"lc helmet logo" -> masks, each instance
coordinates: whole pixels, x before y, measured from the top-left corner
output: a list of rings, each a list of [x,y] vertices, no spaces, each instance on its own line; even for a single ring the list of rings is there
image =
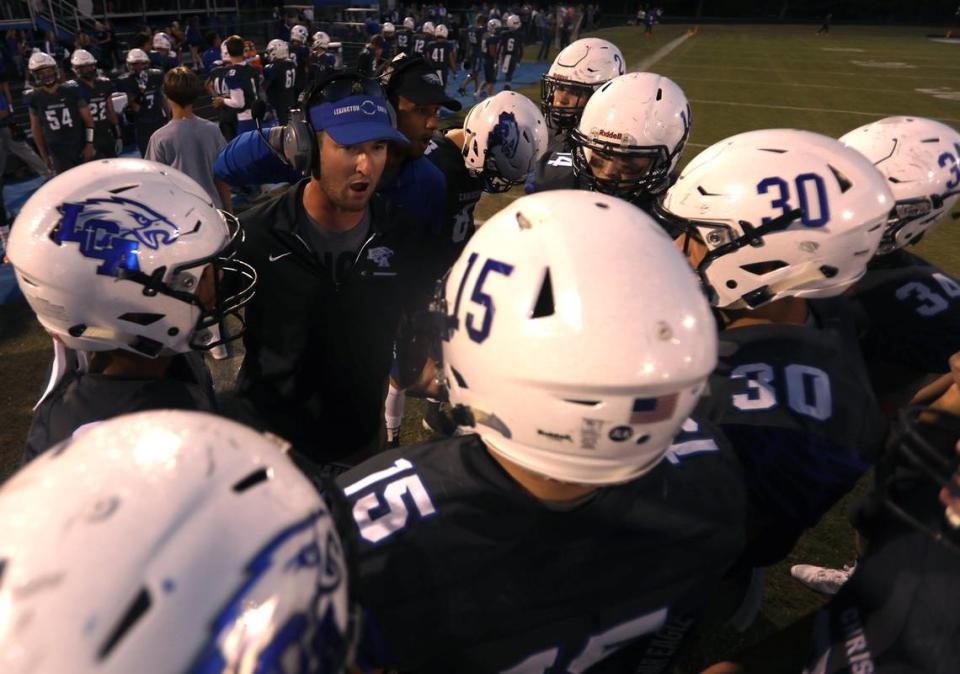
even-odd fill
[[[109,198],[90,198],[81,203],[65,203],[60,207],[63,215],[57,235],[57,242],[78,242],[81,255],[104,261],[96,270],[101,275],[116,276],[119,269],[140,271],[137,252],[141,245],[153,250],[174,243],[179,235],[179,229],[173,222],[142,203],[130,199],[114,196]]]
[[[491,133],[490,146],[499,146],[502,150],[502,154],[507,158],[512,159],[516,154],[520,140],[520,130],[514,113],[505,111],[500,113],[499,119]]]

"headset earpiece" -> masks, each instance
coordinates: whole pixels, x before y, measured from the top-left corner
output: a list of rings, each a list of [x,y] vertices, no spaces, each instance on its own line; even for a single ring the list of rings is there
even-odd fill
[[[290,116],[283,135],[283,154],[287,162],[295,169],[305,175],[311,175],[317,154],[316,141],[316,136],[309,122],[306,118],[306,113],[302,107],[290,111]]]

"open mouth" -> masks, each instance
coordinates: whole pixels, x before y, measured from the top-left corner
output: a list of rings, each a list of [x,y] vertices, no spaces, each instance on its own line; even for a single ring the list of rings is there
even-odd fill
[[[349,190],[356,194],[362,194],[366,192],[369,188],[371,183],[368,181],[357,181],[349,184]]]

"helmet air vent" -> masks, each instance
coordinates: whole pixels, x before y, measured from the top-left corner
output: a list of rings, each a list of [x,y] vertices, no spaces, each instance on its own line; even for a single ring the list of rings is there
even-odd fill
[[[551,316],[555,313],[555,308],[550,271],[548,267],[545,272],[542,284],[534,307],[531,316],[534,319]]]

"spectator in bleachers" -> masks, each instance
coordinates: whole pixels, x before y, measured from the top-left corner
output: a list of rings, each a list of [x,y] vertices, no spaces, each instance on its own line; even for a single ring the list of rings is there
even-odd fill
[[[203,42],[199,22],[199,16],[192,16],[188,23],[185,36],[186,43],[189,48],[191,56],[191,66],[194,71],[201,69],[201,64],[199,51]]]
[[[215,32],[208,32],[206,35],[206,42],[207,48],[203,53],[201,57],[202,69],[209,74],[213,69],[216,62],[221,59],[221,37]]]
[[[113,70],[115,63],[115,58],[112,34],[107,28],[105,24],[99,21],[95,21],[94,28],[93,40],[99,52],[97,56],[100,63],[105,70],[109,71]]]
[[[216,206],[232,213],[231,195],[228,186],[213,176],[213,163],[226,142],[216,123],[195,116],[193,106],[201,90],[200,80],[193,71],[183,66],[178,66],[167,73],[164,78],[163,90],[171,110],[171,119],[150,138],[144,158],[174,167],[192,178],[205,189]]]

